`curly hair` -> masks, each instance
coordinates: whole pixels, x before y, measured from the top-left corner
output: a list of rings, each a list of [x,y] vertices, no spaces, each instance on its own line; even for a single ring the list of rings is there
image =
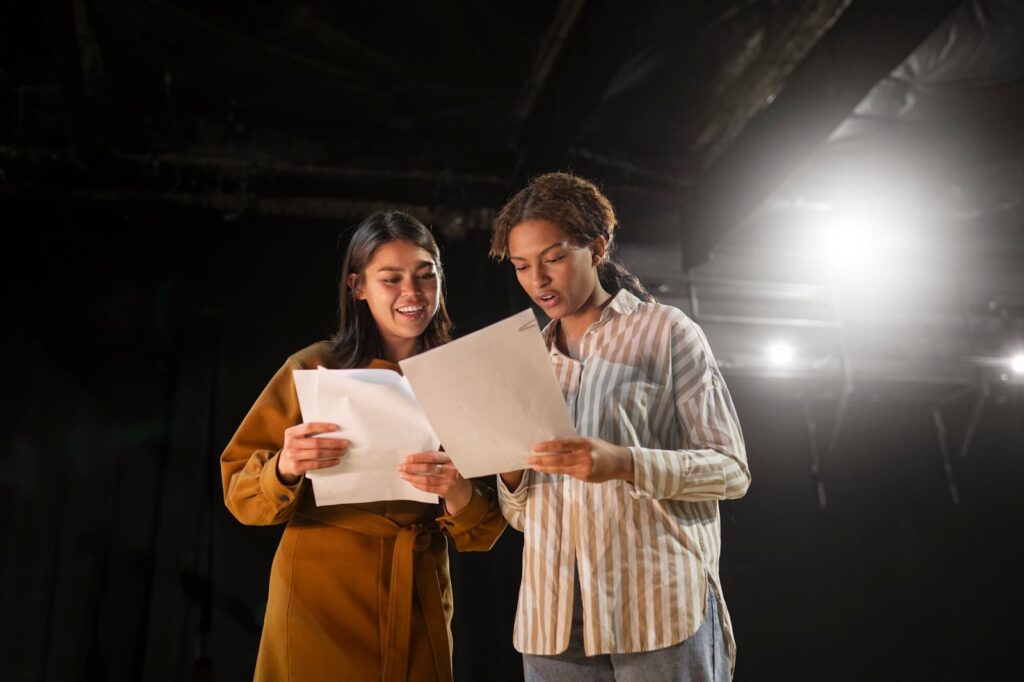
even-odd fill
[[[500,211],[494,222],[489,255],[500,262],[508,257],[508,235],[514,227],[528,220],[546,220],[561,227],[575,246],[588,247],[599,237],[603,237],[607,243],[606,255],[611,253],[617,221],[613,205],[594,183],[569,173],[546,173],[533,178],[527,186],[512,197]],[[605,257],[597,267],[600,284],[613,295],[623,287],[642,300],[650,302],[655,300],[637,277],[609,257]]]

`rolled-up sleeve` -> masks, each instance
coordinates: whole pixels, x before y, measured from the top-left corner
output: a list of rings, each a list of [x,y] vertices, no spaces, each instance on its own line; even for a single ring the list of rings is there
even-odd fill
[[[521,532],[525,526],[525,513],[533,471],[526,468],[519,484],[514,491],[509,489],[498,474],[497,478],[498,500],[502,513],[512,527]]]

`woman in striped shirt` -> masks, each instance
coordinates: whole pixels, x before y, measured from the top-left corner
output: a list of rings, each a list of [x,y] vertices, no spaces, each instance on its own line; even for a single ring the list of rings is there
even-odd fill
[[[580,437],[536,443],[527,470],[502,474],[498,500],[510,524],[524,533],[523,571],[513,643],[523,653],[526,680],[730,680],[736,649],[719,579],[720,531],[718,500],[743,497],[751,481],[742,436],[731,398],[701,329],[678,309],[656,303],[636,277],[608,258],[617,221],[611,204],[593,183],[565,173],[540,175],[508,202],[495,221],[490,255],[511,261],[521,286],[553,321],[543,330],[553,366]]]

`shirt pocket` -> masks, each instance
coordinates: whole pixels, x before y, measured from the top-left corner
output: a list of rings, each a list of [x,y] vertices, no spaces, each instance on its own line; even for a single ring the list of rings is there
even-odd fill
[[[614,443],[629,446],[653,446],[653,434],[650,427],[651,418],[659,412],[658,407],[664,399],[666,388],[665,384],[655,380],[647,374],[638,369],[632,369],[606,390],[603,402],[602,415],[605,429],[609,432],[604,438]]]

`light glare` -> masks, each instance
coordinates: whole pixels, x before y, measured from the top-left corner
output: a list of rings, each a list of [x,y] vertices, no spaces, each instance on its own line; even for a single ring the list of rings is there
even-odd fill
[[[770,363],[777,366],[788,365],[792,360],[794,356],[794,349],[788,344],[779,342],[769,346],[767,354]]]
[[[824,248],[831,263],[844,270],[861,270],[865,265],[867,253],[867,233],[869,229],[868,221],[862,216],[847,213],[834,216],[831,224],[826,228]]]

